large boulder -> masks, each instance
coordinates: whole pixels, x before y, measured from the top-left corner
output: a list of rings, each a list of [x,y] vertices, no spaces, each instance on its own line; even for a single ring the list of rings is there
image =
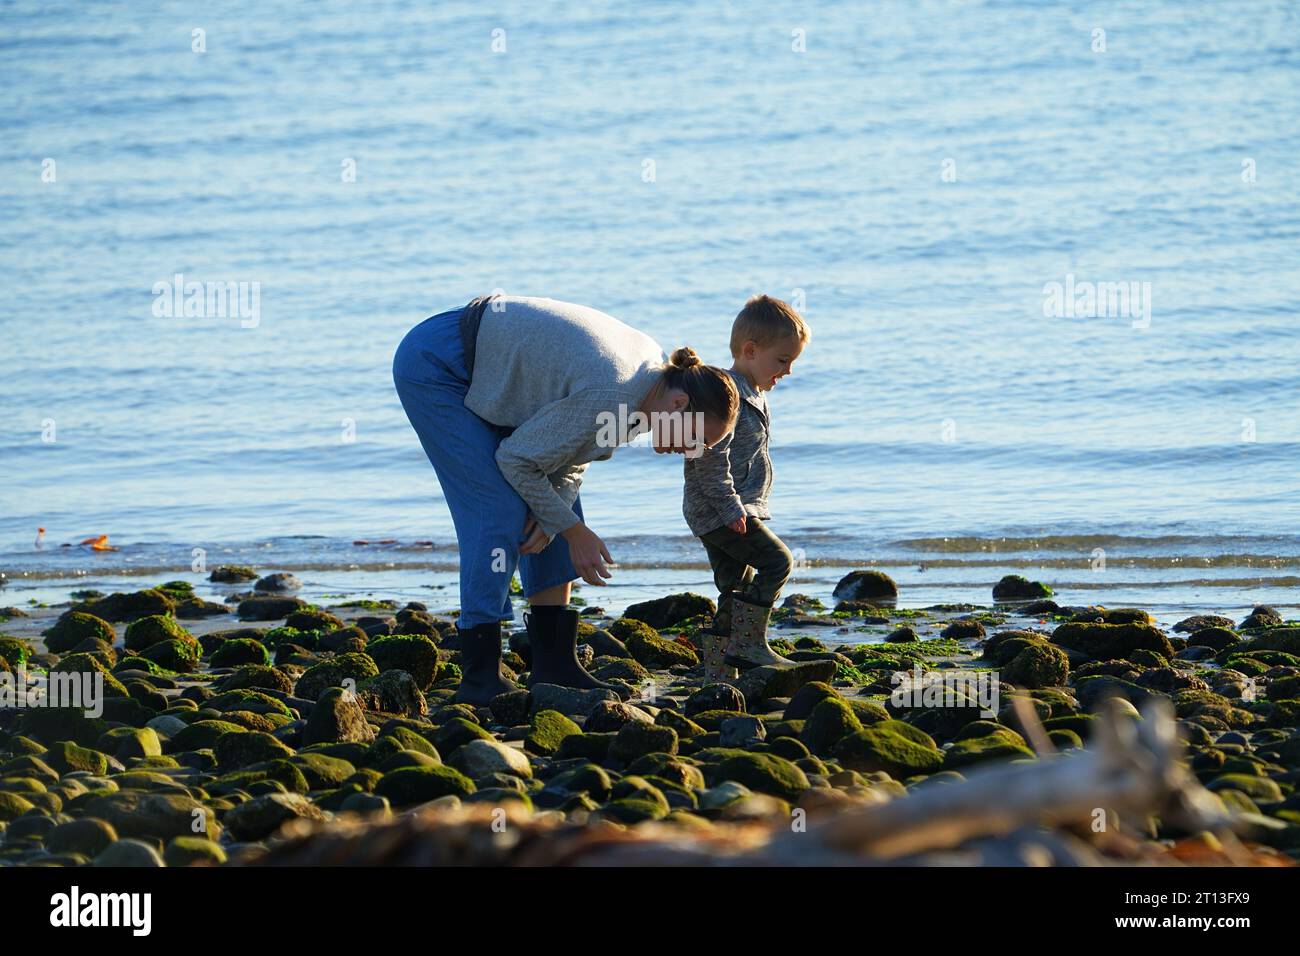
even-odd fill
[[[447,764],[459,770],[472,780],[478,780],[496,773],[527,779],[532,778],[532,766],[527,756],[522,751],[495,740],[477,739],[461,746],[450,755]]]
[[[327,819],[326,812],[302,795],[290,793],[270,793],[247,800],[228,811],[225,817],[226,825],[238,840],[260,840],[273,834],[285,823],[291,820],[301,819],[322,821]]]
[[[300,677],[295,686],[295,696],[314,701],[331,688],[350,687],[354,689],[367,679],[378,676],[380,672],[373,659],[363,653],[348,653],[336,656],[311,667]]]
[[[296,611],[305,607],[307,603],[296,597],[255,596],[240,602],[237,615],[244,620],[270,621],[285,618]]]
[[[666,628],[693,617],[701,615],[713,616],[718,610],[713,600],[695,593],[684,592],[634,604],[628,607],[624,613],[624,617],[644,622],[656,629]]]
[[[836,601],[863,601],[873,603],[887,603],[896,601],[898,597],[898,589],[896,583],[885,573],[874,570],[854,570],[845,575],[837,584],[832,594]]]
[[[1060,646],[1075,651],[1097,660],[1107,660],[1125,658],[1134,651],[1144,649],[1152,651],[1166,658],[1173,658],[1174,650],[1167,637],[1156,627],[1143,623],[1127,623],[1121,624],[1068,622],[1057,627],[1051,634],[1051,641]]]
[[[413,677],[420,691],[427,690],[437,679],[439,664],[437,644],[424,635],[396,635],[369,642],[365,652],[374,660],[380,671],[397,670],[405,672]]]
[[[816,681],[826,683],[834,678],[837,668],[836,660],[817,660],[799,662],[792,666],[765,665],[747,670],[734,682],[746,701],[755,702],[772,698],[789,698],[801,687],[808,683]]]
[[[693,649],[685,643],[662,637],[656,630],[644,622],[624,617],[610,626],[610,633],[627,647],[628,651],[637,662],[650,669],[666,669],[675,665],[694,666],[699,663],[699,657]]]
[[[1018,602],[1024,602],[1048,598],[1052,596],[1052,589],[1046,585],[1035,581],[1031,581],[1023,576],[1011,574],[1003,577],[993,586],[992,595],[994,600],[1001,603]]]
[[[124,643],[127,650],[140,652],[156,644],[174,640],[185,640],[194,641],[193,636],[170,615],[157,614],[141,617],[131,622],[125,630]]]
[[[302,744],[307,745],[315,743],[360,742],[368,743],[375,737],[376,731],[366,720],[365,710],[355,694],[342,688],[330,688],[320,697],[312,711],[302,732]]]
[[[100,599],[74,606],[72,610],[88,613],[110,622],[126,622],[150,615],[169,615],[174,613],[176,604],[172,597],[160,590],[154,589],[146,589],[141,591],[126,593],[114,593]]]
[[[476,788],[473,782],[461,772],[453,767],[442,765],[404,767],[387,772],[375,786],[375,794],[388,799],[394,807],[403,808],[417,805],[450,795],[465,797],[474,793]]]
[[[1067,654],[1058,647],[1046,642],[1034,642],[1023,648],[1009,663],[1002,668],[1001,677],[1015,686],[1030,688],[1040,688],[1064,685],[1069,672],[1069,659]]]
[[[84,807],[84,815],[104,820],[121,836],[166,841],[176,836],[202,834],[212,839],[218,839],[221,828],[213,811],[187,794],[168,792],[152,792],[140,790],[121,790],[114,793],[91,797]]]
[[[705,768],[705,778],[714,786],[724,781],[736,782],[752,790],[793,802],[810,786],[807,776],[799,766],[773,753],[742,753],[733,754],[714,766]]]
[[[371,710],[413,717],[422,717],[428,713],[428,703],[416,679],[407,671],[394,669],[384,671],[377,676],[362,682],[358,687],[357,693],[364,706]]]
[[[92,614],[78,611],[69,611],[62,614],[53,625],[42,632],[46,648],[53,653],[63,654],[71,651],[87,639],[99,639],[111,645],[116,639],[115,630],[109,622]]]
[[[900,780],[917,775],[927,775],[942,768],[945,756],[930,736],[912,725],[896,720],[888,720],[867,727],[840,740],[833,749],[833,755],[844,767],[862,772],[883,771]]]

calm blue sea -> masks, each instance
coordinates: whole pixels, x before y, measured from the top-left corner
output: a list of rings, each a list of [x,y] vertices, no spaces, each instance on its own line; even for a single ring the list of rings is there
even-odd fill
[[[492,289],[589,303],[653,334],[667,350],[686,343],[724,364],[730,321],[747,296],[762,290],[801,303],[815,337],[773,396],[776,528],[812,569],[876,563],[934,593],[984,594],[1003,569],[1026,569],[1083,602],[1108,588],[1201,604],[1296,603],[1300,553],[1300,7],[1286,2],[904,2],[792,5],[383,3],[15,3],[0,5],[0,270],[0,562],[12,601],[27,581],[188,569],[193,549],[270,568],[455,570],[454,538],[438,486],[391,388],[391,353],[410,325]],[[704,580],[702,555],[680,517],[680,463],[634,447],[590,468],[583,503],[630,581]],[[169,316],[155,290],[179,274],[185,282],[240,283],[256,316],[230,308]],[[1052,309],[1050,285],[1122,284],[1130,296]],[[94,553],[75,543],[105,533],[119,551]]]

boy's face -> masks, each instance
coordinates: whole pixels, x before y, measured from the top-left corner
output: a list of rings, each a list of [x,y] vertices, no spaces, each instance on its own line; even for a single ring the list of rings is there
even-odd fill
[[[744,344],[737,362],[738,367],[747,374],[757,389],[764,391],[771,390],[779,380],[790,373],[793,364],[803,351],[803,342],[796,336],[786,336],[766,346],[761,346],[751,340]]]

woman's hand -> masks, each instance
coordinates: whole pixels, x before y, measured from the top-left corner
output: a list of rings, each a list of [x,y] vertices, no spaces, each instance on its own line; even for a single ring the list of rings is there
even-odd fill
[[[580,521],[561,533],[569,544],[570,558],[577,573],[590,585],[604,586],[605,582],[602,578],[608,578],[612,576],[607,567],[613,560],[600,537]]]
[[[535,517],[529,512],[523,530],[523,540],[520,546],[520,554],[536,554],[544,550],[549,544],[551,539],[537,522]]]
[[[727,527],[739,534],[747,534],[747,516],[743,515],[735,521],[728,524]]]

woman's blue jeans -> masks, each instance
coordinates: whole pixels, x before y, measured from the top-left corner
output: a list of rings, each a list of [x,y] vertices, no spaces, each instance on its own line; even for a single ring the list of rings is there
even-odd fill
[[[524,502],[503,476],[494,458],[498,443],[512,432],[483,420],[463,405],[470,381],[458,327],[462,308],[429,317],[409,331],[399,346],[393,360],[394,384],[404,409],[436,473],[453,520],[459,548],[460,582],[460,628],[465,629],[491,622],[514,619],[508,590],[517,567],[525,596],[577,579],[566,540],[558,535],[541,554],[519,555],[528,510]],[[574,501],[574,512],[582,518],[581,501]]]

